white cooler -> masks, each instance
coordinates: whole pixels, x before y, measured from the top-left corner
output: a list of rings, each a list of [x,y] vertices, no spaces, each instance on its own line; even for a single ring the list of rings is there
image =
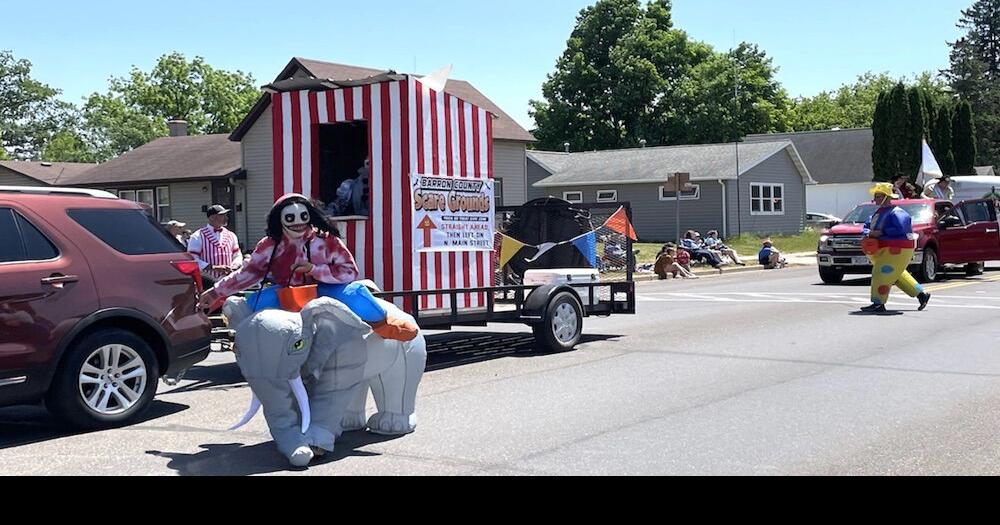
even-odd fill
[[[560,285],[589,284],[600,282],[600,271],[593,269],[547,269],[545,270],[529,270],[525,272],[523,283],[528,286],[553,284]],[[585,308],[590,302],[590,288],[578,287],[575,289],[580,296]]]

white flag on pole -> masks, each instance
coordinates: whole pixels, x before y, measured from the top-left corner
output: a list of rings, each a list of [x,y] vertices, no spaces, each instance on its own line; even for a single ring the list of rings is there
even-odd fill
[[[925,187],[929,182],[943,177],[943,173],[929,145],[925,138],[922,148],[922,161],[921,170],[918,176],[918,184]]]
[[[423,84],[429,88],[437,92],[442,92],[445,88],[452,70],[452,65],[448,65],[431,74],[420,79]]]

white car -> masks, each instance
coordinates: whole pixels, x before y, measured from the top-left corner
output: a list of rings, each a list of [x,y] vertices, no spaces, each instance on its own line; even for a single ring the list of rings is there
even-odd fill
[[[819,213],[807,213],[806,218],[806,225],[818,229],[828,229],[843,222],[841,218],[836,217],[832,215]]]

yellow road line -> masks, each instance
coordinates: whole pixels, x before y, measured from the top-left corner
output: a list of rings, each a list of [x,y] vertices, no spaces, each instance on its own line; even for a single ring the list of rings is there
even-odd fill
[[[959,288],[971,286],[980,284],[1000,282],[1000,276],[973,281],[968,281],[951,284],[946,284],[930,287],[926,287],[925,290],[930,293],[940,292],[941,291]]]

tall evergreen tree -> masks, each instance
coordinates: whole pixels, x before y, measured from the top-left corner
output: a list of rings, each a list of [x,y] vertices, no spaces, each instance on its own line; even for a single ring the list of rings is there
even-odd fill
[[[961,102],[958,106],[954,119],[953,134],[954,144],[953,148],[957,175],[974,175],[977,156],[977,147],[976,132],[972,108],[970,102]]]
[[[941,105],[938,109],[932,128],[931,139],[931,146],[936,158],[938,161],[943,173],[950,175],[956,175],[954,154],[953,149],[953,141],[952,124],[953,120],[952,111],[949,105]]]
[[[905,86],[901,82],[889,92],[886,119],[886,126],[889,145],[887,159],[887,170],[888,176],[882,180],[887,181],[896,175],[905,173],[912,176],[915,172],[906,172],[905,167],[908,160],[906,153],[905,145],[909,139],[908,126],[910,115],[909,105]]]
[[[905,175],[913,176],[919,172],[922,161],[922,142],[927,136],[927,118],[923,97],[919,89],[913,88],[906,93],[909,112],[904,132],[905,136],[904,140],[900,145],[900,171]]]
[[[887,181],[891,179],[897,169],[891,165],[892,134],[888,126],[889,106],[890,99],[889,90],[879,94],[876,103],[872,128],[874,137],[873,156],[873,167],[875,174],[875,179],[879,181]]]
[[[957,27],[965,31],[965,35],[951,45],[951,69],[945,72],[955,93],[971,104],[970,113],[975,115],[978,164],[1000,165],[1000,0],[976,0],[970,8],[963,11]],[[960,171],[963,166],[956,147],[956,158]]]

